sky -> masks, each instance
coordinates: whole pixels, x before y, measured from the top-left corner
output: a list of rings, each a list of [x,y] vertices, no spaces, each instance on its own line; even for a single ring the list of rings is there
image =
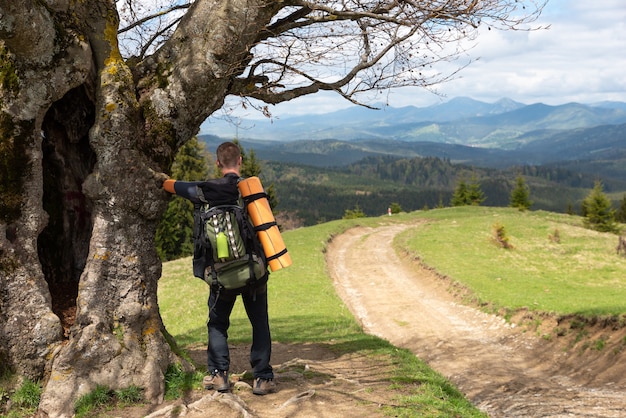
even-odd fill
[[[549,0],[541,16],[534,24],[551,27],[547,30],[527,31],[485,31],[478,36],[476,45],[469,53],[470,57],[477,60],[458,74],[457,78],[436,87],[438,95],[419,88],[407,88],[389,91],[384,98],[389,106],[398,107],[411,105],[421,107],[442,103],[455,97],[468,97],[485,102],[492,103],[502,98],[508,98],[526,104],[541,103],[555,105],[573,102],[591,104],[603,101],[617,101],[626,102],[626,0]],[[332,93],[319,93],[270,107],[271,115],[276,118],[317,113],[326,113],[352,106],[349,102]],[[236,110],[235,115],[245,118],[262,118],[259,112]]]

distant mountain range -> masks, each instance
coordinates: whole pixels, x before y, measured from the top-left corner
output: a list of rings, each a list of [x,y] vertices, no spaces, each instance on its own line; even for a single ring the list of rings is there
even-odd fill
[[[422,108],[411,106],[398,108],[386,107],[380,110],[373,110],[358,106],[326,114],[288,117],[273,121],[245,119],[238,120],[237,125],[223,120],[209,120],[202,125],[200,133],[231,139],[236,136],[243,140],[288,142],[306,140],[324,140],[358,141],[379,139],[412,142],[421,141],[505,149],[515,149],[534,140],[543,138],[547,135],[568,130],[594,127],[602,125],[617,125],[626,123],[626,102],[606,102],[590,105],[575,103],[552,106],[539,103],[527,105],[508,99],[502,99],[492,104],[462,97],[453,99],[445,103]]]
[[[273,124],[269,121],[239,121],[238,139],[247,151],[253,150],[258,160],[264,161],[263,174],[267,181],[276,183],[281,209],[309,224],[341,217],[344,210],[357,204],[368,214],[384,213],[389,202],[399,202],[407,211],[448,202],[456,180],[470,171],[479,177],[483,189],[489,197],[487,204],[506,206],[517,173],[523,172],[531,184],[535,208],[564,212],[568,202],[578,206],[595,179],[600,179],[614,200],[621,199],[626,190],[626,103],[608,102],[591,105],[572,103],[555,106],[540,104],[527,105],[506,99],[490,104],[466,98],[457,98],[446,103],[425,108],[407,107],[377,111],[356,107],[326,114],[286,118]],[[212,153],[220,142],[234,139],[235,128],[222,122],[206,124],[212,134],[199,136]]]
[[[324,167],[343,166],[369,156],[386,155],[402,157],[421,157],[432,156],[449,159],[454,162],[486,167],[503,168],[514,165],[576,164],[575,170],[588,164],[594,173],[611,170],[611,176],[624,174],[626,168],[618,169],[621,163],[626,161],[626,102],[607,102],[591,105],[573,103],[555,106],[541,104],[525,105],[505,98],[490,104],[466,98],[457,98],[446,103],[425,108],[407,107],[375,111],[360,107],[356,107],[327,114],[288,118],[275,125],[263,120],[252,130],[240,131],[239,141],[248,149],[254,149],[259,159]],[[214,134],[201,136],[211,152],[219,142],[233,137]]]

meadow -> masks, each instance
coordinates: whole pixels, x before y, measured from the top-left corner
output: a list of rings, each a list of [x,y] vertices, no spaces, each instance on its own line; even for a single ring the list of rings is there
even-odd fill
[[[430,222],[418,231],[408,231],[398,238],[399,244],[413,254],[418,254],[422,262],[467,287],[479,304],[489,304],[496,309],[514,311],[522,308],[534,311],[559,315],[605,316],[626,314],[626,258],[616,252],[618,238],[615,234],[597,232],[583,227],[581,217],[542,211],[523,212],[507,208],[468,207],[434,210],[418,215]],[[502,226],[509,239],[510,249],[504,249],[494,242],[494,225]]]

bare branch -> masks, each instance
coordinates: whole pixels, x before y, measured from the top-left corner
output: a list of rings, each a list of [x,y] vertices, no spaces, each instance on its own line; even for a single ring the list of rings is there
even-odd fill
[[[152,36],[143,46],[139,55],[139,58],[142,59],[150,48],[153,47],[158,38],[162,36],[169,31],[179,23],[182,17],[179,17],[173,21],[163,29],[156,32]]]
[[[542,28],[527,26],[537,19],[548,0],[286,0],[244,0],[249,8],[266,9],[271,6],[276,12],[266,24],[259,25],[253,42],[243,45],[247,51],[236,51],[237,56],[242,57],[240,64],[231,66],[229,72],[220,72],[220,77],[231,76],[227,94],[253,98],[269,103],[277,103],[323,90],[333,91],[354,103],[358,102],[357,96],[361,93],[407,86],[430,87],[448,80],[472,60],[468,59],[446,74],[440,72],[441,64],[452,62],[465,54],[475,39],[481,26],[504,30],[536,30]],[[155,47],[177,23],[171,19],[167,22],[160,22],[160,30],[152,29],[153,35],[136,40]],[[228,51],[229,44],[241,46],[236,38],[215,34],[222,44],[218,49]],[[220,7],[229,8],[232,0],[210,0]],[[249,26],[236,26],[239,22],[227,22],[231,26],[249,28]],[[150,49],[144,47],[140,49],[142,56]],[[153,18],[160,17],[161,13],[152,13]],[[196,4],[207,0],[195,0]],[[142,22],[149,20],[147,15]]]
[[[128,31],[145,24],[155,19],[169,15],[173,11],[188,9],[191,5],[191,3],[180,5],[176,5],[169,8],[147,16],[133,22],[127,26],[118,30],[118,35]],[[177,23],[180,19],[176,19]]]

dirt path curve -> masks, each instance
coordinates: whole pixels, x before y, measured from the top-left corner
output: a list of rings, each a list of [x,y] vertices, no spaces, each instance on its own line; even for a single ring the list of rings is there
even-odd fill
[[[368,333],[382,337],[397,346],[409,349],[435,369],[450,379],[475,405],[493,417],[626,417],[626,381],[622,374],[594,388],[585,383],[593,380],[593,370],[575,372],[562,358],[567,355],[534,335],[523,334],[497,317],[457,303],[444,284],[433,272],[402,261],[395,253],[391,244],[393,237],[408,226],[392,225],[374,229],[364,228],[353,229],[335,238],[327,251],[327,263],[339,294]]]

